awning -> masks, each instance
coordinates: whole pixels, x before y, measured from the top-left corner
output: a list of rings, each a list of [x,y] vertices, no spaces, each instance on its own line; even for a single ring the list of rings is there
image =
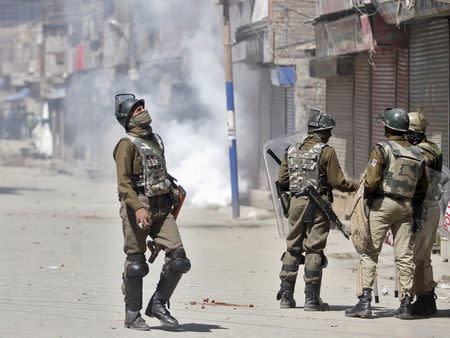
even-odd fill
[[[398,24],[413,19],[421,19],[436,16],[442,16],[446,13],[449,14],[450,10],[450,0],[433,1],[429,0],[422,0],[410,1],[410,5],[403,1],[401,3],[402,5],[398,13],[399,0],[373,0],[374,5],[376,6],[378,11],[386,22],[390,24]]]
[[[333,21],[326,21],[318,22],[315,26],[316,51],[318,57],[327,57],[348,54],[368,50],[374,48],[372,31],[368,15],[360,15],[355,14]]]
[[[13,102],[21,100],[30,95],[31,91],[29,88],[23,88],[21,91],[16,94],[11,96],[6,97],[1,101],[12,102]]]
[[[296,70],[295,66],[277,66],[271,70],[271,83],[276,86],[294,86],[296,83]]]
[[[316,5],[317,15],[319,16],[348,10],[352,9],[354,6],[354,0],[317,0]],[[357,2],[361,2],[361,0],[356,0]]]

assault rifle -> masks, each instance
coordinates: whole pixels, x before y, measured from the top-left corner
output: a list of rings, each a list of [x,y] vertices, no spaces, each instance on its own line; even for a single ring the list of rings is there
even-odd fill
[[[350,235],[345,231],[344,226],[332,209],[330,203],[325,201],[313,186],[309,186],[305,187],[305,193],[309,198],[311,202],[323,212],[330,221],[335,224],[339,231],[341,231],[345,238],[349,239]],[[279,165],[281,165],[281,161],[271,149],[268,149],[267,152]]]

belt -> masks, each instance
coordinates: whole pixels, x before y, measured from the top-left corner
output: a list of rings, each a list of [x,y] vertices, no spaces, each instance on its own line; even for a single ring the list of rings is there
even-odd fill
[[[171,194],[170,192],[166,192],[166,193],[154,195],[148,198],[151,198],[149,199],[160,198],[171,198]],[[143,187],[133,187],[133,188],[136,193],[145,195],[145,188]]]
[[[305,192],[292,192],[291,195],[292,197],[296,197],[307,196],[309,195]],[[324,196],[328,196],[329,192],[330,191],[321,191],[320,190],[319,195]]]
[[[401,195],[394,194],[388,193],[376,193],[375,196],[378,197],[387,197],[401,201],[408,200],[412,200],[412,198],[403,196]]]

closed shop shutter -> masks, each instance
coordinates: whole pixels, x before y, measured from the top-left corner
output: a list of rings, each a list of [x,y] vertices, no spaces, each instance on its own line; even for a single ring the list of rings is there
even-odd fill
[[[354,72],[355,80],[354,103],[354,118],[353,122],[354,126],[354,176],[358,178],[367,166],[370,150],[370,136],[371,116],[370,112],[371,94],[370,96],[371,78],[370,65],[368,61],[368,53],[360,53],[355,57]]]
[[[405,48],[401,50],[397,50],[397,58],[396,81],[396,107],[403,109],[408,113],[408,52]]]
[[[371,147],[372,147],[384,139],[384,127],[377,119],[380,113],[387,107],[394,107],[396,97],[395,93],[396,85],[396,54],[394,50],[381,50],[377,49],[373,59],[374,65],[372,69],[372,85],[371,112]]]
[[[333,137],[331,138],[329,143],[335,148],[340,163],[343,170],[346,175],[353,176],[353,118],[353,75],[328,78],[326,81],[326,111],[332,115],[336,121],[336,126],[333,130]]]
[[[375,146],[376,144],[384,139],[384,128],[381,122],[377,119],[380,113],[387,107],[400,108],[408,112],[408,55],[406,50],[399,49],[395,50],[391,49],[377,49],[374,58],[374,65],[372,69],[372,84],[371,113],[372,117],[371,122],[371,147]]]
[[[449,24],[448,19],[434,19],[421,22],[408,26],[409,30],[409,80],[410,94],[409,101],[411,110],[415,110],[417,107],[422,106],[430,124],[427,128],[427,138],[441,146],[444,157],[444,164],[449,165],[449,47]]]
[[[286,91],[285,87],[271,85],[271,127],[270,138],[273,138],[284,135],[286,130]]]
[[[293,86],[291,87],[287,87],[285,88],[286,94],[286,134],[293,134],[295,131],[296,112],[295,107],[295,87]]]

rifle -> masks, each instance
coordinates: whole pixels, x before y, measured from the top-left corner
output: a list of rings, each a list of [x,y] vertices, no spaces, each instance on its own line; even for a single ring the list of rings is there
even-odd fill
[[[175,220],[177,219],[187,194],[184,188],[180,185],[176,184],[177,179],[172,176],[169,173],[168,176],[173,188],[177,191],[178,197],[178,202],[173,208],[171,212]],[[150,256],[148,260],[149,263],[153,263],[159,254],[161,250],[156,244],[153,240],[148,240],[146,243],[147,247],[151,252]]]
[[[350,235],[345,231],[342,223],[332,209],[330,204],[324,200],[313,186],[305,186],[305,192],[309,198],[311,202],[323,212],[330,221],[335,224],[339,231],[341,231],[345,238],[349,239]],[[281,165],[281,161],[275,154],[272,150],[268,149],[267,152],[279,165]]]
[[[184,188],[180,185],[177,184],[177,179],[172,176],[168,173],[168,177],[171,183],[173,188],[177,191],[178,197],[178,203],[173,207],[172,214],[173,215],[176,220],[181,210],[183,204],[186,197],[187,193]]]

